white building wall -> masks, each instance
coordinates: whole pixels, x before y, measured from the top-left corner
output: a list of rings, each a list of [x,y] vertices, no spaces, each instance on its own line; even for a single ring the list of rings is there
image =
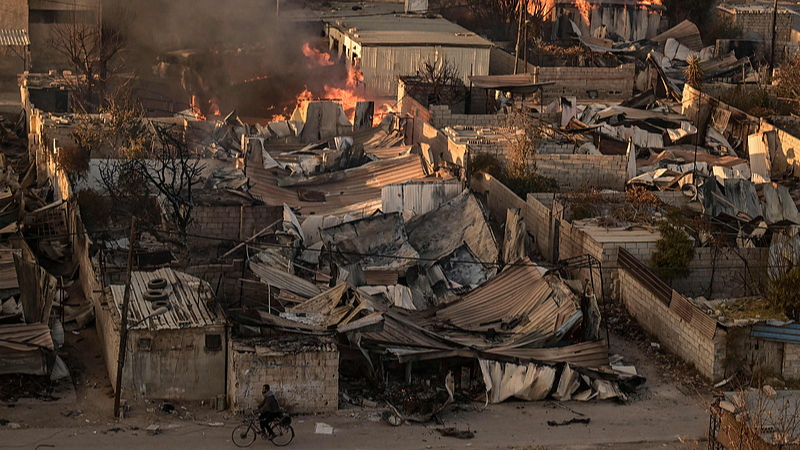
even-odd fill
[[[489,75],[490,48],[425,46],[405,47],[382,47],[365,47],[361,49],[361,68],[367,88],[384,95],[397,95],[398,77],[414,75],[425,60],[437,61],[436,60],[448,61],[455,66],[464,83],[469,86],[469,75]]]

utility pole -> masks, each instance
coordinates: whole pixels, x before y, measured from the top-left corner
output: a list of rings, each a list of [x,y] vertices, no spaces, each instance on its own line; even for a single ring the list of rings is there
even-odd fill
[[[517,5],[519,12],[518,32],[517,37],[515,52],[515,59],[514,74],[518,74],[518,67],[519,57],[521,49],[521,42],[523,25],[522,20],[522,0],[518,0]]]
[[[127,264],[126,283],[121,311],[120,340],[118,355],[118,361],[116,377],[114,405],[114,417],[119,419],[120,413],[121,393],[123,372],[125,359],[127,348],[128,326],[128,315],[132,273],[133,261],[133,251],[137,236],[136,232],[137,220],[134,215],[131,219],[129,245]]]
[[[776,52],[776,46],[777,24],[778,4],[778,0],[774,0],[773,3],[772,31],[771,44],[771,55],[770,59],[768,79],[770,84],[774,73]]]

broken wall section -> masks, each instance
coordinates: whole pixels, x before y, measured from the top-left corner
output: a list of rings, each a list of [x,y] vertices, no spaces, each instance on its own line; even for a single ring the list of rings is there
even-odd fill
[[[695,366],[702,375],[714,381],[719,381],[725,377],[724,362],[726,354],[726,331],[716,326],[716,320],[712,319],[696,308],[684,298],[659,281],[656,276],[624,250],[619,250],[622,255],[619,274],[620,280],[620,298],[630,313],[645,330],[655,336],[663,346],[673,353]]]
[[[290,413],[319,413],[336,411],[338,407],[338,390],[339,352],[333,343],[306,344],[294,343],[284,346],[271,345],[268,341],[251,341],[234,339],[231,345],[228,367],[228,402],[233,411],[240,412],[254,409],[262,399],[261,390],[262,384],[269,384],[282,406]]]

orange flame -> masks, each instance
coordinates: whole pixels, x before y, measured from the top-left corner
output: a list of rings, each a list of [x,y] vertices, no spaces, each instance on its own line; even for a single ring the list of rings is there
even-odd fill
[[[575,0],[575,5],[583,20],[586,25],[589,26],[591,22],[590,21],[590,13],[593,6],[585,0]]]
[[[365,101],[365,98],[356,91],[359,85],[363,83],[363,73],[352,65],[348,70],[348,75],[345,88],[334,87],[327,85],[324,86],[324,98],[340,100],[346,115],[351,122],[354,119],[356,106],[358,102]]]
[[[330,66],[335,63],[331,60],[331,55],[327,53],[322,52],[310,46],[309,43],[305,43],[302,48],[302,52],[309,60],[308,67],[323,66]]]
[[[209,114],[213,116],[219,116],[221,115],[219,106],[216,100],[216,98],[213,98],[209,100]]]
[[[205,121],[206,117],[202,114],[201,109],[199,105],[199,101],[196,95],[192,95],[191,100],[190,107],[195,117],[199,121]]]

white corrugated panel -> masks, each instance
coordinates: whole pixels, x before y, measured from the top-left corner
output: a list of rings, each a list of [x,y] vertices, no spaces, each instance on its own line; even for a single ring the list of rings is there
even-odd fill
[[[382,188],[382,212],[387,213],[410,211],[415,215],[423,214],[437,209],[443,204],[460,194],[464,188],[464,183],[458,180],[444,180],[442,181],[423,181],[389,185]]]
[[[25,46],[30,45],[28,30],[22,29],[0,29],[0,46]]]
[[[465,85],[469,86],[469,75],[489,75],[490,48],[423,46],[397,47],[381,46],[379,47],[362,47],[362,53],[361,68],[366,86],[371,89],[386,95],[397,95],[397,77],[414,75],[424,61],[446,60],[457,68]]]
[[[751,181],[756,184],[766,183],[770,181],[769,154],[768,144],[764,138],[764,133],[756,133],[748,136],[748,149],[750,157],[751,175]]]

